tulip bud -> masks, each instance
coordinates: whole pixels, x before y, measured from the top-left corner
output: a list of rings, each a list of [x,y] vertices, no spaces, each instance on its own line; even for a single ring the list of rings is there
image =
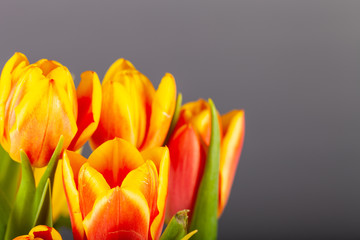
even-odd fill
[[[124,59],[119,59],[110,67],[105,76],[102,85],[102,91],[103,97],[100,120],[99,126],[91,139],[91,146],[94,149],[106,141],[118,137],[126,140],[141,150],[162,145],[166,137],[175,108],[176,98],[176,86],[175,81],[172,75],[168,73],[164,76],[157,90],[156,91],[147,77],[141,73],[128,61]]]
[[[17,161],[20,161],[20,149],[22,149],[28,156],[32,165],[36,167],[41,167],[46,165],[50,158],[62,134],[64,137],[64,149],[68,146],[77,131],[76,121],[77,117],[77,105],[75,87],[70,73],[67,68],[55,61],[43,59],[33,64],[29,65],[28,61],[24,55],[20,53],[15,53],[13,57],[6,63],[2,72],[0,85],[3,89],[1,99],[0,126],[4,126],[4,130],[1,139],[2,146],[7,150],[12,158]]]
[[[31,230],[28,235],[25,235],[14,238],[13,240],[62,240],[62,238],[58,231],[57,230],[51,227],[50,227],[43,225],[39,225],[31,229]]]
[[[20,161],[20,150],[24,151],[28,156],[33,167],[44,167],[48,162],[62,134],[64,138],[63,150],[69,147],[74,150],[81,147],[95,130],[99,121],[101,96],[100,83],[96,73],[90,72],[84,75],[78,89],[80,97],[76,93],[73,80],[69,70],[58,62],[52,60],[42,59],[31,65],[23,53],[15,53],[8,61],[2,70],[0,82],[0,141],[3,147],[15,161]],[[78,111],[78,100],[80,104]]]
[[[170,155],[169,191],[166,218],[168,219],[177,212],[182,209],[191,209],[189,215],[192,215],[200,183],[203,175],[211,134],[211,114],[209,104],[203,100],[199,100],[185,104],[180,111],[179,119],[168,143]],[[222,116],[218,115],[221,145],[220,148],[219,185],[219,193],[218,216],[220,216],[227,202],[231,189],[242,147],[245,128],[245,123],[244,112],[240,110],[235,110]]]

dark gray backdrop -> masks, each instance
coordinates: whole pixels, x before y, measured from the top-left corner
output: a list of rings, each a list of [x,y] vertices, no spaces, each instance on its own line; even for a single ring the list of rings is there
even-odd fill
[[[0,66],[16,51],[23,51],[32,62],[42,58],[56,59],[68,67],[79,78],[81,71],[96,70],[101,78],[112,62],[119,57],[128,58],[157,85],[165,72],[171,72],[177,80],[178,90],[182,92],[186,101],[212,97],[222,113],[235,108],[244,108],[246,112],[246,139],[230,201],[220,221],[219,239],[297,239],[360,239],[360,155],[359,151],[360,91],[360,1],[330,0],[287,0],[209,1],[85,1],[19,1],[1,0],[0,5]]]

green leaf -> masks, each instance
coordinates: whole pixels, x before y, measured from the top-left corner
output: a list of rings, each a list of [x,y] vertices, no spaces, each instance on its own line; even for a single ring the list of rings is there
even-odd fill
[[[58,143],[56,148],[53,153],[51,158],[44,173],[39,182],[37,189],[41,189],[40,190],[36,192],[36,199],[34,199],[38,202],[39,201],[42,194],[42,190],[43,190],[45,185],[47,181],[47,179],[50,179],[50,183],[53,184],[54,181],[53,180],[55,173],[57,165],[61,152],[63,144],[64,139],[63,136],[61,136]]]
[[[176,102],[176,104],[173,117],[169,128],[168,133],[165,140],[163,145],[167,145],[167,144],[174,129],[178,121],[180,113],[180,111],[182,104],[182,95],[183,94],[179,93]]]
[[[35,197],[34,201],[32,219],[33,219],[35,223],[42,224],[46,224],[45,222],[41,222],[45,219],[41,218],[38,222],[38,216],[37,214],[41,211],[42,207],[42,203],[41,203],[44,192],[45,189],[46,191],[46,185],[49,180],[50,182],[50,190],[52,187],[52,185],[54,181],[54,177],[58,162],[62,149],[64,139],[62,135],[59,140],[58,144],[52,155],[52,156],[44,173],[40,180],[38,185],[36,189]],[[42,214],[46,216],[46,213],[42,213]]]
[[[21,165],[13,160],[11,158],[7,152],[3,149],[1,145],[0,146],[0,188],[7,199],[11,207],[14,202],[16,195],[17,190],[20,182],[20,175]]]
[[[33,222],[31,217],[32,213],[31,203],[33,202],[35,194],[35,182],[30,162],[25,152],[20,151],[22,174],[21,181],[15,202],[8,221],[5,237],[6,240],[10,240],[17,236],[27,234],[32,227]]]
[[[0,239],[3,239],[6,229],[8,219],[10,214],[11,208],[10,204],[6,196],[0,188]]]
[[[219,173],[220,151],[220,134],[216,108],[212,100],[210,98],[209,101],[211,112],[211,136],[204,173],[200,184],[190,226],[190,230],[198,230],[198,233],[194,235],[194,239],[207,239],[212,240],[217,239],[217,217],[218,203]]]
[[[55,221],[54,226],[55,229],[61,229],[59,228],[63,227],[71,229],[72,225],[71,227],[71,221],[69,216],[65,217],[66,216],[61,216]]]
[[[187,233],[188,221],[188,217],[187,212],[188,214],[189,210],[183,210],[178,212],[171,218],[171,219],[169,223],[160,238],[160,240],[180,240],[184,237],[185,237]]]
[[[50,179],[47,179],[44,189],[42,191],[42,195],[38,206],[34,206],[34,209],[37,209],[34,220],[33,225],[33,226],[42,225],[46,225],[50,227],[52,227],[53,226],[52,217],[51,188]],[[37,191],[39,190],[41,189],[37,189]]]

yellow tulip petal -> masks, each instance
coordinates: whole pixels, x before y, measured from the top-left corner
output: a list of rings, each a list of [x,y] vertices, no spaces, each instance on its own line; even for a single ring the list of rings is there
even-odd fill
[[[245,132],[245,116],[244,111],[239,110],[235,110],[222,116],[222,119],[224,134],[221,144],[220,165],[219,194],[220,192],[219,201],[218,216],[220,216],[225,207],[229,197],[232,185],[235,175],[237,166],[241,152],[243,144]]]
[[[165,139],[169,129],[172,118],[174,113],[176,101],[176,85],[174,77],[171,74],[167,73],[163,78],[154,96],[152,103],[151,110],[151,114],[149,126],[145,140],[142,145],[140,149],[144,149],[163,145]]]
[[[5,106],[12,87],[16,82],[18,80],[18,76],[21,71],[27,66],[29,65],[29,62],[27,58],[24,54],[17,52],[6,62],[6,63],[2,71],[0,79],[0,138],[2,138],[4,126],[5,118]]]
[[[46,61],[54,64],[54,68],[46,75],[46,78],[54,80],[55,85],[59,96],[62,100],[63,107],[69,116],[73,117],[72,122],[76,123],[77,116],[78,112],[78,109],[75,87],[72,76],[68,69],[64,66],[57,62],[52,60]]]
[[[158,190],[157,207],[159,212],[157,216],[156,216],[151,224],[150,230],[152,238],[153,239],[159,239],[160,235],[162,231],[162,227],[164,222],[166,201],[168,192],[169,167],[170,162],[170,158],[169,151],[167,147],[163,147],[161,151],[157,148],[156,152],[162,152],[162,155],[158,155],[159,157],[158,158],[154,157],[152,158],[155,159],[161,159],[159,163],[158,171],[159,173],[159,185]]]
[[[84,229],[82,223],[82,218],[79,201],[79,194],[77,189],[78,175],[80,167],[86,162],[86,159],[79,154],[75,153],[76,152],[65,151],[63,155],[63,183],[68,205],[72,227],[73,235],[75,240],[83,240],[85,235]]]
[[[155,166],[152,161],[148,161],[136,169],[131,171],[125,178],[121,186],[122,189],[127,189],[136,192],[138,191],[142,193],[147,201],[150,212],[150,224],[152,223],[153,219],[157,216],[159,212],[157,207],[158,187],[158,174]]]
[[[33,166],[37,167],[41,167],[46,165],[58,143],[60,136],[63,135],[64,139],[63,150],[69,145],[77,130],[76,123],[74,120],[73,114],[68,112],[68,108],[63,103],[60,92],[63,90],[58,89],[54,80],[44,78],[41,74],[41,69],[33,67],[29,69],[22,79],[18,81],[9,109],[8,127],[10,127],[9,133],[9,137],[11,141],[10,150],[10,156],[15,160],[19,160],[19,152],[20,148],[26,152]]]
[[[210,108],[208,102],[202,99],[200,99],[197,101],[188,103],[183,106],[182,106],[178,123],[180,125],[188,123],[191,123],[194,128],[199,135],[200,133],[201,139],[206,143],[204,144],[209,145],[211,132],[211,119]]]
[[[134,128],[131,111],[132,111],[132,101],[131,97],[124,87],[124,86],[117,82],[109,81],[106,85],[103,84],[102,99],[101,115],[100,120],[98,127],[93,135],[91,139],[91,145],[93,149],[94,149],[106,141],[119,137],[124,139],[130,142],[135,145],[136,137],[134,132]]]
[[[199,231],[197,230],[195,230],[189,233],[180,240],[188,240],[189,239]]]
[[[78,187],[80,206],[80,208],[84,219],[92,209],[94,203],[97,198],[105,195],[110,188],[103,176],[97,171],[93,168],[86,162],[81,168],[79,172],[78,183]]]
[[[100,81],[96,72],[90,71],[82,73],[80,83],[77,90],[78,111],[78,115],[77,122],[78,130],[76,134],[69,147],[70,150],[76,150],[80,148],[90,137],[96,129],[99,123],[100,118],[102,97],[101,86]]]
[[[103,85],[112,80],[113,80],[114,77],[118,72],[126,70],[136,70],[132,63],[129,61],[122,58],[120,58],[113,63],[107,71],[104,77],[103,84]]]
[[[144,140],[146,131],[150,120],[151,108],[152,100],[155,93],[153,86],[146,76],[136,70],[130,71],[123,71],[116,74],[113,81],[119,82],[126,90],[131,98],[130,112],[131,116],[133,129],[135,137],[135,146],[139,148]]]
[[[130,171],[137,168],[145,162],[137,149],[130,143],[124,140],[119,138],[115,138],[106,142],[97,148],[90,156],[88,160],[88,163],[99,172],[103,175],[110,187],[113,188],[121,185],[123,180]]]

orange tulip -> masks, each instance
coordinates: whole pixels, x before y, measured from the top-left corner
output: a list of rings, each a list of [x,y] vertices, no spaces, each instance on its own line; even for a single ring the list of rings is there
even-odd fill
[[[101,104],[101,86],[97,74],[89,71],[82,74],[82,79],[76,93],[71,74],[67,68],[58,62],[52,60],[42,59],[31,65],[25,55],[21,53],[15,53],[8,61],[3,68],[0,81],[0,141],[3,147],[15,161],[20,161],[20,149],[24,150],[34,167],[44,167],[48,162],[62,134],[64,138],[63,149],[78,149],[86,141],[95,130],[99,121]]]
[[[119,59],[110,67],[105,76],[102,85],[103,98],[101,112],[100,123],[90,142],[93,149],[94,149],[106,141],[118,137],[128,141],[141,150],[153,147],[162,146],[166,136],[174,113],[176,100],[176,86],[175,81],[172,75],[168,73],[164,76],[157,90],[157,92],[147,77],[141,73],[128,61],[124,59]]]
[[[56,229],[43,225],[39,225],[31,229],[31,230],[28,235],[20,236],[13,239],[14,240],[62,240],[62,238],[60,234],[56,231]]]
[[[179,119],[168,143],[171,158],[169,178],[169,190],[167,210],[167,218],[169,218],[181,209],[193,209],[196,200],[198,188],[203,174],[211,133],[211,116],[209,104],[203,100],[198,101],[185,104],[180,111]],[[219,196],[218,216],[220,216],[228,200],[232,184],[235,174],[243,143],[245,128],[245,118],[243,110],[235,110],[218,117],[220,129],[221,142],[220,155]]]
[[[158,239],[162,230],[167,192],[169,161],[169,153],[167,147],[160,147],[149,149],[141,153],[130,143],[122,139],[116,138],[101,145],[86,159],[75,152],[65,151],[63,158],[63,181],[68,204],[73,231],[74,239]]]

